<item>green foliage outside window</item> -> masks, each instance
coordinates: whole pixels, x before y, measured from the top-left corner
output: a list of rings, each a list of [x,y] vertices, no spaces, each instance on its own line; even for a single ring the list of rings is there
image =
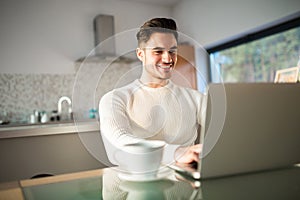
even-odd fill
[[[215,65],[218,69],[221,76],[224,82],[273,82],[275,76],[276,70],[288,68],[296,66],[300,55],[300,26],[289,30],[260,39],[214,53],[211,56]]]

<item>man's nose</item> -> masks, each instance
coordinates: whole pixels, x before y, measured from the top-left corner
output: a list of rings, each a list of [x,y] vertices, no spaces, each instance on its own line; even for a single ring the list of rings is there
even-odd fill
[[[164,51],[162,57],[162,61],[166,63],[169,63],[173,62],[172,56],[171,56],[170,52],[166,51]]]

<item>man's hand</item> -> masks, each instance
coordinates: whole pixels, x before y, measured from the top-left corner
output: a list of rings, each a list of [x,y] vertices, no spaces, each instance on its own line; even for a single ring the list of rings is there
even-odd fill
[[[196,145],[195,145],[187,147],[179,147],[175,152],[175,158],[176,162],[182,163],[186,163],[199,162],[199,155],[202,150],[202,144],[198,144]]]

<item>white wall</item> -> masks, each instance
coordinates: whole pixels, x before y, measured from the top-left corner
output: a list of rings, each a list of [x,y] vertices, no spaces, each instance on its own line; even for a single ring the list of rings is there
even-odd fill
[[[180,31],[188,35],[204,46],[217,42],[260,26],[277,20],[294,13],[300,10],[300,0],[184,0],[173,8],[172,15],[177,21]]]
[[[160,16],[171,16],[175,18],[181,31],[195,39],[202,45],[207,45],[224,39],[272,21],[276,20],[300,10],[300,0],[228,0],[224,1],[218,0],[184,0],[180,3],[172,10],[168,7],[156,6],[152,4],[139,3],[124,0],[10,0],[0,0],[0,23],[1,27],[0,36],[0,73],[74,73],[74,61],[81,57],[87,56],[94,46],[94,37],[92,23],[93,18],[98,14],[110,14],[115,16],[115,27],[116,33],[139,27],[144,21],[150,18]],[[122,51],[125,47],[134,49],[137,43],[131,39],[121,41],[117,39],[117,53]]]
[[[107,14],[114,15],[115,19],[115,32],[118,33],[129,29],[138,28],[144,21],[157,16],[170,16],[171,9],[167,7],[157,6],[149,4],[135,3],[124,0],[23,0],[0,0],[0,7],[0,73],[48,73],[52,74],[61,73],[74,73],[74,61],[87,55],[94,48],[93,18],[99,14]],[[116,44],[117,48],[117,52],[128,45],[135,49],[136,45],[135,41],[127,40]]]

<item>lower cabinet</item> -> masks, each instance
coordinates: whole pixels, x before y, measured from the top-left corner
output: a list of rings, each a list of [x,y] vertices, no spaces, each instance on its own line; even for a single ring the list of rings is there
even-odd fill
[[[108,161],[106,154],[99,131],[95,131],[93,132],[87,132],[80,135],[76,133],[61,134],[37,136],[21,137],[0,139],[0,158],[1,162],[0,167],[0,182],[5,182],[42,176],[53,175],[95,169],[103,168],[111,165]],[[87,139],[98,142],[87,148],[85,148]],[[81,136],[85,137],[82,139],[79,137]]]

